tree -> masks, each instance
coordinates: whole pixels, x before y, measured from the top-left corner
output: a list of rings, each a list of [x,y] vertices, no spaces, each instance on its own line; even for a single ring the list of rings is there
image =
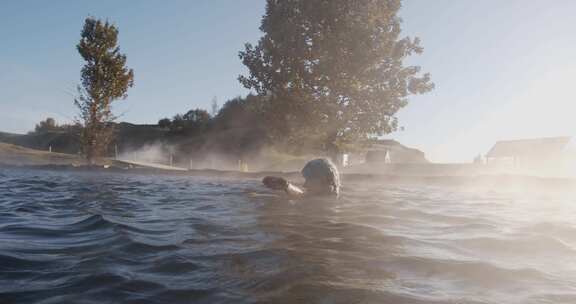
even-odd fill
[[[44,120],[45,121],[40,121],[35,127],[35,132],[37,133],[51,131],[57,130],[59,127],[56,122],[55,119],[49,117]]]
[[[158,121],[158,126],[162,128],[170,128],[172,123],[170,119],[168,118],[163,118]]]
[[[200,109],[195,109],[189,111],[181,117],[184,119],[187,131],[191,133],[195,133],[202,132],[207,128],[210,122],[211,118],[210,114],[206,110]]]
[[[292,0],[288,1],[268,0],[260,29],[264,34],[257,45],[246,44],[239,57],[249,70],[249,76],[240,76],[239,80],[246,88],[255,90],[259,95],[268,97],[267,117],[270,129],[275,132],[277,138],[289,138],[296,142],[310,140],[323,142],[325,149],[334,150],[343,142],[362,139],[372,135],[382,135],[397,130],[396,112],[407,104],[408,96],[427,92],[433,89],[429,74],[421,75],[419,66],[405,66],[403,62],[409,55],[422,53],[418,38],[400,38],[400,18],[396,15],[401,6],[400,0]]]
[[[182,114],[176,114],[173,118],[170,125],[170,131],[173,132],[179,132],[183,131],[186,127],[186,122]]]
[[[196,124],[203,124],[207,123],[210,119],[210,115],[206,110],[200,109],[196,108],[198,109],[191,110],[187,112],[187,113],[183,115],[183,118],[191,123]]]
[[[172,122],[168,119],[162,119],[159,123],[160,125],[161,121],[163,125],[168,126],[171,132],[175,134],[186,135],[184,134],[192,135],[200,133],[205,131],[208,127],[211,121],[211,117],[209,113],[205,110],[201,109],[195,109],[189,111],[184,114],[178,114],[173,117]]]
[[[214,124],[217,129],[243,128],[259,128],[263,126],[262,116],[263,112],[261,107],[263,98],[250,94],[244,98],[239,96],[227,101],[220,110],[218,114],[214,119]]]
[[[77,46],[77,50],[86,62],[81,71],[81,83],[78,87],[78,96],[74,101],[80,112],[78,120],[82,124],[81,141],[82,150],[88,160],[92,163],[95,158],[103,156],[113,138],[113,123],[116,117],[112,113],[111,105],[115,100],[127,98],[127,89],[133,86],[133,70],[126,67],[126,55],[122,54],[117,44],[118,40],[118,29],[107,21],[103,22],[92,17],[87,17],[81,32],[81,39]]]

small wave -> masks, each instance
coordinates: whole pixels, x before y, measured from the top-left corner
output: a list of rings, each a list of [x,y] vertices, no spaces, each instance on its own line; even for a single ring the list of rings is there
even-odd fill
[[[576,249],[567,243],[557,238],[543,235],[532,235],[528,236],[522,235],[506,238],[486,237],[469,238],[456,240],[454,242],[466,249],[492,252],[499,255],[525,255],[528,251],[532,254],[548,254],[552,256],[571,256],[576,255]]]
[[[150,266],[146,270],[152,273],[158,274],[162,274],[171,276],[172,275],[185,274],[194,271],[198,270],[202,267],[200,263],[195,263],[188,259],[183,259],[177,256],[173,259],[167,259],[163,258],[157,261]]]
[[[21,224],[13,224],[4,227],[1,232],[4,234],[13,234],[21,236],[26,236],[43,238],[58,237],[73,234],[83,233],[95,230],[112,227],[112,223],[106,220],[100,215],[94,215],[69,224],[60,225],[54,224],[33,224],[29,223]]]
[[[176,251],[180,248],[176,245],[171,244],[161,245],[157,245],[146,243],[141,242],[137,242],[132,240],[132,241],[124,245],[122,249],[125,253],[130,254],[135,254],[144,255],[148,254],[157,255],[162,255],[163,251],[170,252]]]
[[[24,269],[34,269],[38,270],[52,267],[55,264],[52,262],[60,260],[59,258],[51,256],[47,258],[43,258],[42,256],[36,256],[32,259],[23,257],[7,255],[5,252],[4,254],[0,254],[0,270],[4,272],[12,271],[16,271]]]
[[[540,294],[530,297],[526,299],[525,303],[531,303],[538,304],[542,303],[559,304],[571,304],[576,303],[576,293],[575,295],[576,290],[572,290],[572,294],[567,291],[563,292],[550,293]]]
[[[574,245],[576,230],[560,208],[546,208],[546,217],[526,223],[531,211],[523,207],[523,199],[479,192],[463,193],[420,187],[390,189],[382,186],[345,187],[342,199],[305,199],[291,203],[282,196],[255,196],[250,193],[261,191],[257,182],[221,179],[133,175],[56,173],[50,175],[10,172],[10,185],[0,184],[0,201],[0,243],[0,303],[105,303],[128,302],[185,303],[189,302],[280,303],[316,302],[351,303],[539,303],[572,302],[575,296],[576,269],[570,267],[576,252]]]
[[[392,268],[402,277],[415,277],[433,279],[442,279],[455,280],[463,282],[468,282],[474,286],[480,286],[493,288],[497,287],[512,286],[526,286],[526,284],[535,284],[535,282],[544,282],[551,278],[547,274],[532,268],[505,268],[488,262],[472,261],[445,260],[412,256],[394,258],[389,262],[390,268]]]
[[[441,223],[446,225],[461,224],[468,224],[472,222],[479,221],[471,216],[453,215],[445,213],[440,213],[437,211],[426,211],[422,209],[403,209],[401,210],[394,210],[393,213],[396,216],[404,218],[415,219],[419,219],[427,221],[431,221]]]
[[[572,241],[576,241],[576,227],[572,223],[564,222],[541,222],[520,228],[519,230],[534,233],[553,236],[565,239],[568,239]]]

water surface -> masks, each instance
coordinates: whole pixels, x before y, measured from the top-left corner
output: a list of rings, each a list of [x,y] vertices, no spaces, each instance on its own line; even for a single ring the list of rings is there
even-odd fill
[[[80,173],[0,169],[0,303],[563,303],[576,303],[576,201],[573,197],[544,194],[526,194],[501,191],[474,191],[448,187],[396,186],[379,183],[346,183],[341,199],[310,199],[292,201],[263,189],[258,180],[249,180],[122,174]]]

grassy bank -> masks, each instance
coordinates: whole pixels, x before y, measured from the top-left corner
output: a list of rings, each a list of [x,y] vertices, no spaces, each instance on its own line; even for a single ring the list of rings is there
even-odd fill
[[[8,165],[23,166],[48,165],[65,165],[76,166],[83,165],[84,163],[83,159],[77,155],[50,152],[26,148],[12,144],[0,143],[0,164]]]

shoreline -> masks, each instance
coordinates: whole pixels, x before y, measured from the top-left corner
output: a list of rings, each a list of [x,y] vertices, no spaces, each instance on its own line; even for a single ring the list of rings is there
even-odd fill
[[[576,178],[570,177],[545,177],[521,175],[508,175],[504,174],[494,175],[459,176],[397,175],[362,173],[342,173],[341,177],[345,188],[347,183],[355,184],[362,183],[370,184],[379,183],[393,186],[410,185],[486,190],[499,192],[505,190],[528,193],[539,192],[566,193],[576,193]],[[143,167],[125,168],[114,166],[105,167],[101,165],[97,166],[47,165],[13,165],[0,163],[0,169],[27,170],[35,170],[61,172],[119,173],[124,174],[158,175],[167,176],[187,176],[217,178],[250,179],[261,179],[266,176],[278,176],[297,183],[304,182],[300,172],[286,172],[270,171],[252,172],[230,171],[210,169],[196,169],[179,171],[156,168],[147,168]]]
[[[300,172],[279,172],[273,171],[247,172],[227,170],[205,169],[187,169],[177,170],[147,167],[132,167],[132,168],[113,165],[109,166],[97,165],[82,165],[78,166],[72,165],[61,165],[57,164],[49,165],[15,165],[0,163],[0,169],[31,170],[53,171],[60,172],[83,172],[106,173],[148,174],[151,175],[164,175],[187,176],[225,177],[240,178],[261,178],[270,175],[280,176],[286,178],[301,178]]]

